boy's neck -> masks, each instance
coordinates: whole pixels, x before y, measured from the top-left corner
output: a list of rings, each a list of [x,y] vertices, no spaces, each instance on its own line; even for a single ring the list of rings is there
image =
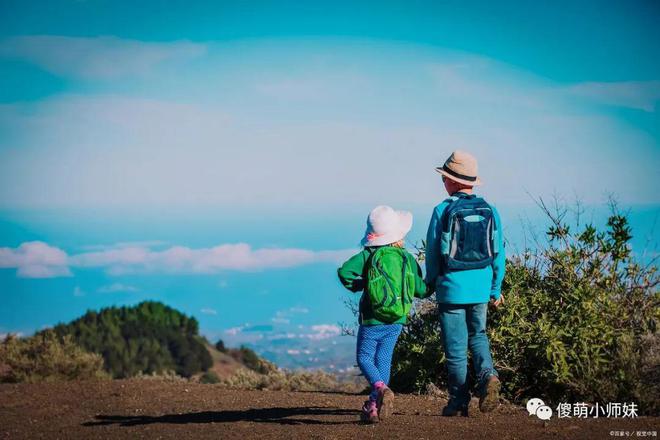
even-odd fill
[[[469,195],[473,194],[473,188],[464,188],[453,192],[453,193],[449,195],[452,196],[460,192],[461,193],[463,193]]]

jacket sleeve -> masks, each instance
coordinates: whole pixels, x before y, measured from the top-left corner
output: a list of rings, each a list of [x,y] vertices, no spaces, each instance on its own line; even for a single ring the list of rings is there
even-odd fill
[[[498,232],[496,245],[499,250],[492,263],[493,275],[490,297],[496,300],[499,299],[501,292],[501,288],[505,273],[505,266],[506,260],[501,221],[498,211],[493,206],[492,209],[493,210],[496,228]]]
[[[353,292],[358,292],[364,290],[365,285],[365,281],[362,276],[367,256],[367,251],[363,249],[363,251],[355,255],[345,262],[337,271],[339,279],[344,287]]]
[[[422,270],[420,266],[415,259],[411,256],[415,262],[416,267],[417,271],[415,275],[415,289],[414,296],[418,298],[426,298],[434,293],[434,290],[432,286],[430,287],[428,286],[423,277]]]
[[[428,228],[426,239],[425,259],[426,273],[426,282],[431,288],[435,287],[436,280],[440,273],[441,268],[440,247],[441,228],[440,221],[440,217],[447,203],[442,203],[434,209]]]

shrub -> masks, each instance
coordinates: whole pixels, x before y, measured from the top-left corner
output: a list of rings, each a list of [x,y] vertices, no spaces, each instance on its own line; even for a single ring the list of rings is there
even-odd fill
[[[53,329],[59,336],[70,335],[77,344],[89,351],[102,354],[105,367],[115,378],[131,377],[140,373],[146,374],[159,373],[171,370],[180,376],[189,377],[198,372],[207,370],[212,364],[211,356],[206,348],[204,339],[198,335],[198,323],[195,319],[184,314],[159,302],[146,301],[132,307],[115,307],[105,308],[98,312],[91,311],[68,324],[60,324]]]
[[[631,232],[626,216],[619,213],[614,206],[604,231],[598,231],[593,225],[586,225],[573,232],[564,220],[565,211],[550,212],[541,200],[541,206],[552,222],[547,232],[547,243],[536,249],[509,256],[503,287],[506,305],[490,312],[488,330],[494,361],[502,379],[504,397],[519,403],[530,397],[542,397],[553,403],[564,402],[637,402],[642,413],[657,414],[660,410],[660,335],[655,331],[660,316],[657,268],[652,263],[643,265],[635,260],[630,246]],[[446,385],[446,375],[435,306],[432,301],[427,300],[416,304],[416,311],[404,330],[395,351],[392,386],[402,391],[423,391],[430,382]]]
[[[354,383],[338,381],[334,375],[321,371],[287,371],[274,368],[265,374],[260,374],[252,370],[244,368],[239,368],[233,375],[220,380],[221,384],[232,388],[254,390],[252,389],[263,390],[302,391],[335,392],[340,391],[356,393],[365,388]]]
[[[75,344],[71,338],[67,336],[60,338],[51,330],[47,330],[29,338],[18,338],[9,334],[0,344],[0,365],[4,365],[0,378],[0,382],[31,382],[88,379],[106,378],[107,374],[103,370],[103,359],[100,355],[87,352]]]
[[[211,371],[206,371],[208,372],[203,373],[199,380],[200,383],[207,384],[215,384],[220,382],[220,380],[218,376],[215,372]]]
[[[174,370],[166,370],[158,372],[154,372],[147,374],[140,372],[130,378],[132,380],[160,381],[173,382],[189,382],[191,379],[178,375]]]
[[[272,371],[277,370],[277,367],[273,364],[261,358],[251,349],[245,346],[241,345],[239,349],[230,349],[225,351],[233,358],[241,363],[247,368],[260,374],[267,374]]]

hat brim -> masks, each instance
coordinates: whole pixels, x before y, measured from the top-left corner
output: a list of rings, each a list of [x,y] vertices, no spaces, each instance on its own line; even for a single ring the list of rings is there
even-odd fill
[[[405,211],[396,211],[398,218],[398,223],[397,228],[385,234],[383,234],[371,240],[368,240],[368,231],[361,241],[361,245],[366,247],[377,246],[382,246],[397,242],[403,239],[408,234],[412,227],[413,221],[412,213]]]
[[[435,170],[439,173],[448,178],[456,182],[469,186],[477,186],[482,184],[481,178],[477,177],[476,176],[476,180],[472,181],[464,179],[458,178],[448,173],[441,167],[436,167]]]

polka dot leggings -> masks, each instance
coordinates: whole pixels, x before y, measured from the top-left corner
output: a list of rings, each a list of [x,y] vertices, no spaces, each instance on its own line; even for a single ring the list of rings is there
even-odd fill
[[[360,326],[358,331],[357,340],[357,362],[360,369],[373,388],[377,382],[382,382],[387,385],[389,383],[392,357],[395,345],[402,330],[402,324],[387,324],[383,325]]]

